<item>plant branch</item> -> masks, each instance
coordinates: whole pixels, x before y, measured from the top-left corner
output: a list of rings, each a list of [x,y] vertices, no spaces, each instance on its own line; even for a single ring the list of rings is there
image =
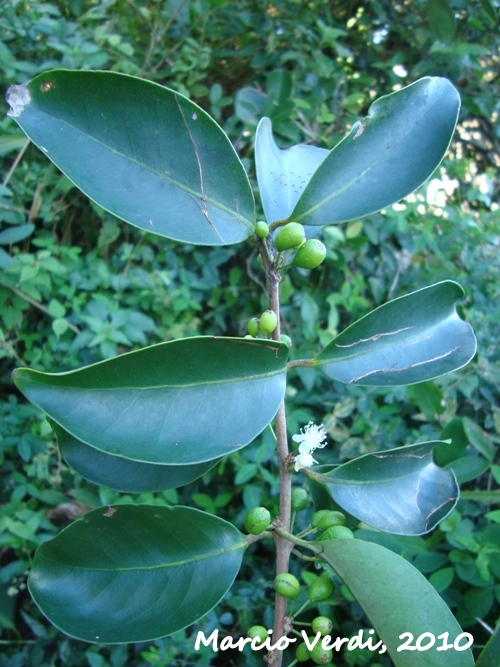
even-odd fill
[[[291,474],[288,469],[289,463],[285,405],[283,400],[275,418],[275,427],[279,468],[280,498],[280,512],[274,533],[276,548],[276,574],[287,573],[289,569],[289,560],[293,544],[281,535],[279,531],[283,530],[289,533],[291,526]],[[272,336],[275,341],[280,341],[280,318],[279,285],[281,276],[276,266],[272,261],[265,243],[261,243],[260,251],[262,256],[265,269],[270,309],[276,313],[278,320],[278,324]],[[277,642],[282,636],[286,635],[285,620],[287,609],[287,600],[276,593],[275,600],[275,612],[273,632],[273,643]],[[281,667],[282,661],[282,654],[276,650],[267,656],[267,662],[274,667]]]

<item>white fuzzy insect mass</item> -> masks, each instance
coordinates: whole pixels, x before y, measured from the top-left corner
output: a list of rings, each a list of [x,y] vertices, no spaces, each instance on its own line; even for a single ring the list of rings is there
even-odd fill
[[[22,84],[20,85],[13,85],[8,88],[6,95],[6,100],[10,107],[7,113],[8,116],[15,118],[19,117],[22,113],[27,105],[31,102],[31,94],[26,84]]]

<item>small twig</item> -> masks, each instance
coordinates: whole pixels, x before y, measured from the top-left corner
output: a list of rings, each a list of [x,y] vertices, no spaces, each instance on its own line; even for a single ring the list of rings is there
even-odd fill
[[[16,288],[10,287],[11,291],[18,296],[23,299],[42,312],[50,317],[52,317],[48,309],[47,308]],[[67,321],[68,327],[75,333],[80,335],[81,331],[78,327],[74,325]]]
[[[22,158],[30,142],[28,137],[24,142],[14,161],[3,182],[3,187],[6,187],[9,181]]]

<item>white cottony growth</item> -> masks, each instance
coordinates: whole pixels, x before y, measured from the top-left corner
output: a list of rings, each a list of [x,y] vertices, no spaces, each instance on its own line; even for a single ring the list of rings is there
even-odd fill
[[[13,85],[8,88],[6,95],[6,102],[10,105],[10,109],[7,111],[7,115],[14,118],[20,117],[25,108],[31,101],[31,94],[26,84],[22,84],[20,85]]]
[[[295,470],[298,471],[301,469],[311,467],[312,464],[318,462],[312,457],[312,452],[318,448],[322,448],[327,445],[326,438],[326,434],[323,425],[318,426],[311,421],[302,429],[300,429],[300,433],[292,436],[292,441],[299,443],[299,453],[295,458]]]

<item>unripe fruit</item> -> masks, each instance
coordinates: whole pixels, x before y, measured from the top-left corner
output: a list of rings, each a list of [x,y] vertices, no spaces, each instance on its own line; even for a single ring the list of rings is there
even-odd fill
[[[324,517],[328,515],[331,511],[331,510],[322,509],[317,511],[313,514],[311,521],[311,523],[312,527],[317,528],[319,528],[319,525],[323,518]]]
[[[274,583],[275,589],[279,595],[288,599],[296,599],[300,591],[300,584],[296,577],[289,573],[281,573],[276,576]]]
[[[329,635],[333,628],[333,624],[331,620],[327,617],[323,616],[319,616],[312,620],[312,629],[315,634],[320,632],[322,636]]]
[[[291,500],[291,506],[293,511],[299,511],[303,509],[307,506],[309,499],[308,494],[306,490],[302,488],[297,488],[292,491]]]
[[[268,335],[272,333],[276,329],[278,321],[277,316],[275,312],[271,310],[265,310],[260,317],[259,322],[260,330],[264,335]]]
[[[290,347],[292,346],[292,340],[289,336],[285,334],[281,334],[280,337],[280,342]]]
[[[271,522],[271,514],[265,507],[255,507],[247,515],[244,522],[245,528],[249,534],[258,535],[268,528]]]
[[[295,657],[298,663],[299,662],[305,662],[309,660],[310,658],[310,652],[305,643],[306,642],[303,642],[297,646]]]
[[[252,639],[256,638],[256,637],[260,639],[262,643],[268,639],[269,635],[268,630],[263,626],[255,625],[250,628],[247,633],[247,637]]]
[[[292,263],[292,266],[307,269],[314,269],[322,263],[326,255],[326,248],[322,242],[316,239],[309,239],[300,247],[295,256]]]
[[[331,661],[333,657],[333,651],[330,649],[322,649],[321,643],[317,643],[314,647],[310,652],[310,658],[315,664],[320,665],[325,665]]]
[[[259,318],[255,317],[251,318],[253,319],[250,319],[247,325],[247,330],[250,335],[254,337],[258,336],[260,332],[260,325]]]
[[[323,510],[321,515],[316,520],[315,527],[316,527],[322,530],[325,530],[333,526],[345,526],[345,516],[342,512],[329,510]]]
[[[309,586],[308,593],[308,598],[314,602],[323,601],[329,598],[332,594],[335,588],[332,580],[326,572],[324,572]]]
[[[339,525],[335,526],[328,528],[318,537],[316,541],[321,541],[335,539],[353,539],[354,537],[353,533],[350,529],[345,526]]]
[[[265,221],[258,221],[256,224],[255,229],[255,233],[258,238],[262,239],[266,238],[269,234],[269,227]]]
[[[305,242],[305,231],[302,224],[294,222],[290,222],[278,230],[274,238],[275,245],[278,251],[282,251],[300,247]]]

